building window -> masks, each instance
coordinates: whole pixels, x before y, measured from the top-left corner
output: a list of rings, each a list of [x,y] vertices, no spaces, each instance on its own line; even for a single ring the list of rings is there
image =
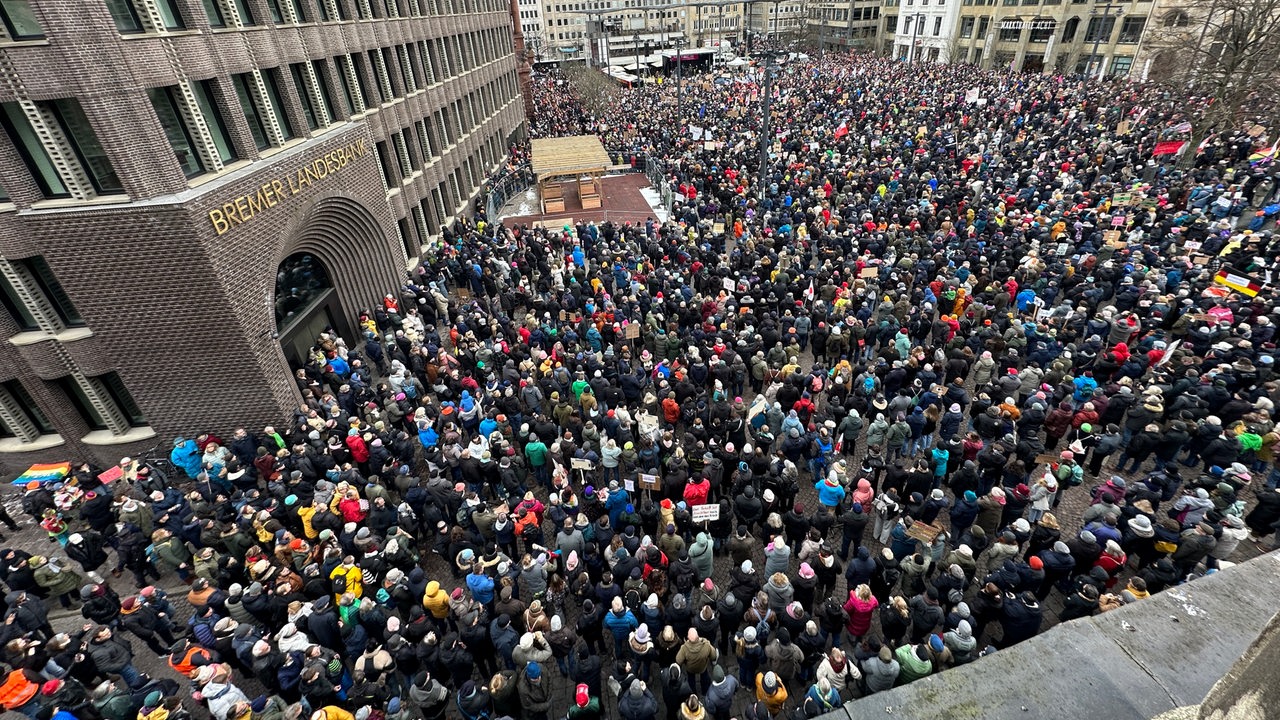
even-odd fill
[[[68,197],[70,193],[58,172],[44,144],[34,130],[21,105],[16,102],[0,104],[0,120],[23,161],[45,197]]]
[[[184,121],[173,87],[153,88],[148,91],[153,107],[185,176],[189,178],[203,174],[207,169],[196,149],[197,145],[192,136],[191,132]]]
[[[1111,16],[1090,17],[1084,40],[1086,42],[1109,42],[1114,30],[1116,18]]]
[[[211,26],[217,28],[226,27],[227,23],[222,10],[219,4],[218,0],[203,0],[205,11]]]
[[[200,110],[221,160],[225,165],[235,160],[237,156],[224,120],[214,101],[212,80],[203,80],[191,86]]]
[[[960,35],[961,38],[972,38],[975,25],[975,17],[966,17],[961,20]]]
[[[1029,37],[1029,42],[1036,43],[1047,43],[1056,30],[1056,22],[1052,20],[1036,20],[1033,24]]]
[[[165,30],[178,30],[185,29],[181,14],[178,9],[176,0],[106,0],[108,8],[119,31],[126,34],[148,32],[148,27],[141,18],[149,16],[147,3],[151,3],[159,16]]]
[[[279,265],[275,293],[275,316],[277,329],[282,329],[299,317],[304,315],[330,292],[333,286],[325,267],[317,257],[308,253],[297,253],[287,258]]]
[[[328,5],[328,0],[314,0],[315,15],[315,19],[321,22],[329,21],[331,18]]]
[[[256,147],[259,151],[264,150],[271,146],[270,138],[262,112],[254,96],[255,92],[252,75],[248,73],[243,73],[232,76],[233,84]]]
[[[0,383],[0,401],[15,417],[19,424],[29,423],[37,435],[56,434],[56,430],[48,418],[35,402],[19,380],[11,380]],[[20,437],[31,433],[22,433],[19,428],[10,428],[7,422],[0,424],[0,434],[9,437]],[[23,439],[30,442],[35,437],[28,437]]]
[[[59,379],[57,383],[77,413],[90,429],[95,431],[110,430],[112,425],[121,422],[128,427],[146,427],[147,421],[116,373],[112,372],[101,376],[76,378],[68,376]],[[104,417],[103,410],[113,417]]]
[[[1133,58],[1130,56],[1115,56],[1112,60],[1111,66],[1109,74],[1113,77],[1123,77],[1129,73],[1133,63]]]
[[[359,94],[359,86],[356,78],[357,74],[354,64],[350,56],[336,58],[340,83],[343,90],[343,97],[346,103],[348,118],[364,110],[363,98]]]
[[[0,15],[7,33],[10,38],[17,40],[39,39],[44,37],[43,31],[31,7],[30,0],[0,0]]]
[[[1069,42],[1073,41],[1077,33],[1081,18],[1075,17],[1068,20],[1065,24],[1062,38],[1063,42]]]
[[[1005,41],[1015,42],[1020,39],[1022,22],[1019,18],[1012,18],[1001,22],[998,34],[998,40]]]
[[[388,190],[398,185],[394,178],[394,173],[391,155],[386,141],[376,143],[376,148],[384,181]]]
[[[40,104],[45,108],[51,111],[58,121],[64,135],[70,142],[80,164],[85,171],[96,193],[100,195],[122,193],[123,189],[121,182],[78,101],[74,99],[64,99]]]
[[[328,118],[328,122],[333,122],[337,119],[330,89],[325,80],[326,76],[326,68],[323,60],[314,60],[311,65],[314,75],[313,79],[314,83],[313,89],[315,97],[319,100],[324,111],[324,116]]]
[[[278,126],[282,139],[287,140],[296,137],[289,122],[282,97],[280,92],[276,75],[279,70],[265,70],[261,72],[261,77],[267,92],[270,108]]]
[[[18,327],[20,331],[35,331],[40,329],[38,321],[18,291],[7,277],[0,275],[0,302]]]
[[[942,17],[939,16],[934,18],[934,25],[932,34],[936,37],[940,35],[941,28],[942,22]]]
[[[375,105],[380,105],[387,100],[377,90],[377,84],[370,85],[366,71],[365,57],[360,55],[353,55],[352,58],[354,73],[360,92],[361,97],[364,99],[366,106]]]
[[[314,103],[304,64],[297,63],[290,65],[290,71],[309,130],[316,131],[322,124]]]
[[[1137,16],[1124,18],[1122,23],[1118,42],[1123,43],[1137,43],[1140,39],[1145,25],[1146,17]]]
[[[37,302],[45,302],[65,327],[83,327],[85,322],[47,263],[42,256],[33,257],[9,261],[19,279],[26,285],[30,293],[34,296],[38,293]]]

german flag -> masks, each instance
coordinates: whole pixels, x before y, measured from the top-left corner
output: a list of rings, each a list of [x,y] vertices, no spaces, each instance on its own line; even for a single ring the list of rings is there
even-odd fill
[[[1231,268],[1222,268],[1216,275],[1214,281],[1219,284],[1241,293],[1250,297],[1255,297],[1262,289],[1262,284],[1250,277]]]

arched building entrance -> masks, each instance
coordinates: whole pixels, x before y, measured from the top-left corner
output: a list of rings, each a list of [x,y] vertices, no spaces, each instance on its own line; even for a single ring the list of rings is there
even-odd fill
[[[277,331],[283,353],[292,368],[303,367],[321,332],[329,330],[342,337],[350,348],[357,348],[363,339],[356,334],[358,327],[356,320],[361,310],[371,309],[384,294],[398,290],[404,259],[396,257],[376,219],[357,201],[342,197],[323,198],[302,214],[278,266],[273,304]]]

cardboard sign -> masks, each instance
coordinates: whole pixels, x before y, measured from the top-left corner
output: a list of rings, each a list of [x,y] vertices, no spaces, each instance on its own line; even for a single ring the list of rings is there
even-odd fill
[[[935,524],[928,524],[921,522],[915,522],[906,528],[906,535],[927,545],[931,545],[944,529]]]
[[[870,266],[869,267],[865,267],[860,271],[859,278],[874,278],[879,276],[879,268],[876,266]]]
[[[722,222],[717,222],[713,224],[712,230],[713,234],[719,235],[724,234],[725,230],[725,224]]]
[[[640,325],[637,323],[629,323],[624,330],[624,339],[637,339],[640,335]]]
[[[1059,461],[1059,456],[1053,453],[1043,453],[1036,456],[1035,460],[1036,464],[1042,464],[1051,465]]]
[[[572,458],[571,461],[571,468],[574,470],[591,471],[594,466],[592,462],[586,459]]]
[[[559,310],[559,320],[562,322],[567,320],[567,311],[563,310]]]
[[[1108,230],[1103,233],[1104,242],[1109,246],[1115,248],[1122,248],[1127,245],[1120,240],[1121,232],[1117,230]]]
[[[720,504],[705,504],[692,506],[691,513],[692,521],[696,523],[718,520],[720,516]]]
[[[1248,131],[1248,135],[1251,137],[1257,137],[1262,134],[1265,130],[1265,128],[1258,124],[1254,124]]]
[[[1116,135],[1121,136],[1127,135],[1130,133],[1131,123],[1127,120],[1121,120],[1116,127]]]
[[[660,483],[657,475],[645,474],[639,474],[639,485],[642,489],[649,490],[660,490]]]

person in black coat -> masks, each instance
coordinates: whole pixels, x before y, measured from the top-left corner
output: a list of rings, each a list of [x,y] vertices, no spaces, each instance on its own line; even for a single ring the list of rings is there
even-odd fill
[[[120,623],[122,627],[141,639],[155,652],[162,655],[166,654],[176,641],[170,630],[168,620],[161,617],[155,609],[146,604],[139,602],[137,598],[131,597],[125,599],[120,606]]]
[[[1001,622],[1003,633],[1000,647],[1007,648],[1035,636],[1039,631],[1043,617],[1041,608],[1033,593],[1024,592],[1020,594],[1006,593],[1002,607],[1003,615]]]
[[[80,564],[86,573],[94,571],[106,563],[108,557],[105,550],[106,544],[101,533],[93,530],[84,530],[86,531],[71,534],[68,538],[68,543],[64,549],[68,557]]]
[[[85,494],[85,499],[80,506],[79,514],[81,519],[85,522],[95,531],[99,533],[106,533],[116,520],[112,495],[103,487],[98,491],[90,491]]]
[[[344,645],[337,612],[328,596],[323,596],[314,602],[313,606],[314,610],[307,618],[307,633],[322,647],[333,649],[341,649]]]

